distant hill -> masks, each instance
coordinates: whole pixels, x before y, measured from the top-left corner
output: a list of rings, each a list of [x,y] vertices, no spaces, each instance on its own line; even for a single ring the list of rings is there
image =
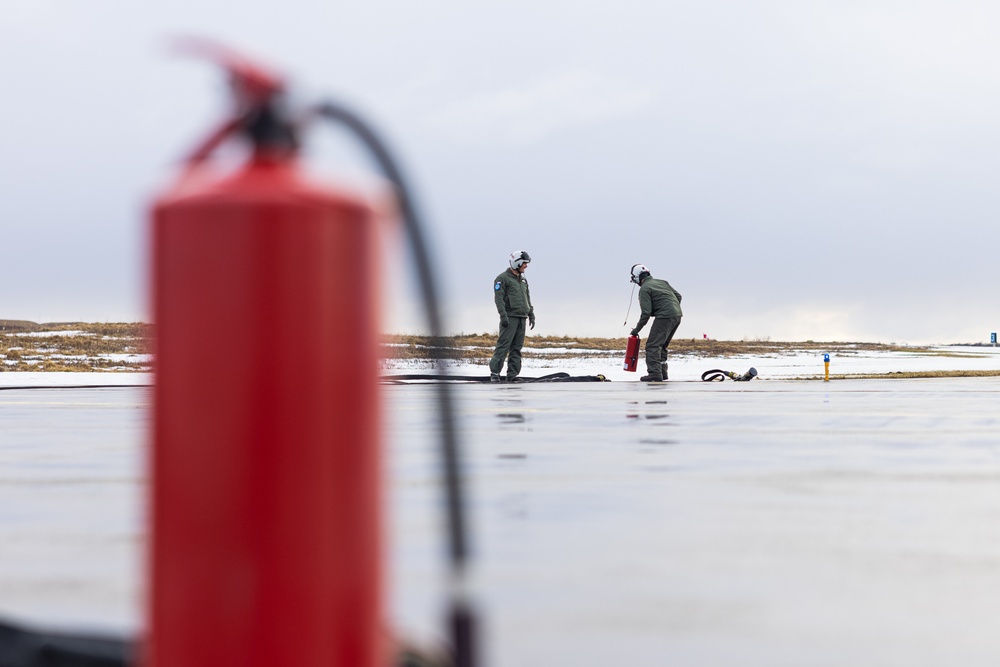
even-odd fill
[[[35,331],[39,329],[40,325],[34,322],[22,320],[6,320],[0,319],[0,332],[7,331]]]

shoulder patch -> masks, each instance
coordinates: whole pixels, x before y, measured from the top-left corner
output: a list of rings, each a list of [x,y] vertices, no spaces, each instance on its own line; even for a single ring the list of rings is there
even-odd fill
[[[497,281],[494,286],[495,291],[499,291],[501,288],[501,282],[499,281]]]

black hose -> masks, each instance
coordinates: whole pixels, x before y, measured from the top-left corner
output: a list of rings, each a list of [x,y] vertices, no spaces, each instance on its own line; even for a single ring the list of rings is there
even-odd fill
[[[752,367],[745,374],[739,374],[735,372],[718,369],[714,369],[704,372],[700,378],[704,381],[724,381],[727,377],[735,381],[748,381],[754,379],[758,373],[756,369]]]
[[[403,375],[382,375],[381,382],[388,384],[406,384],[419,383],[428,384],[438,382],[463,383],[496,384],[489,376],[463,376],[432,374],[405,374]],[[581,376],[571,376],[563,371],[538,377],[531,377],[519,376],[517,381],[511,384],[518,384],[580,382],[606,382],[610,381],[602,374]],[[503,381],[501,384],[509,384]]]
[[[12,386],[4,386],[0,387],[0,391],[12,390],[59,389],[87,389],[130,388],[150,388],[154,385],[146,384],[89,384],[87,385],[34,385]]]
[[[446,498],[450,561],[453,576],[452,607],[449,613],[456,667],[475,667],[475,629],[474,616],[467,598],[465,582],[468,557],[468,542],[466,522],[463,509],[463,492],[452,396],[448,382],[440,382],[436,385],[440,420]],[[410,189],[386,145],[366,122],[354,113],[338,104],[327,102],[312,109],[319,117],[348,126],[372,153],[382,174],[395,187],[405,228],[412,248],[431,335],[431,354],[441,375],[447,375],[443,352],[446,347],[438,292],[421,221]]]
[[[0,667],[124,667],[131,662],[138,648],[135,643],[118,637],[102,636],[69,635],[29,629],[0,621]]]

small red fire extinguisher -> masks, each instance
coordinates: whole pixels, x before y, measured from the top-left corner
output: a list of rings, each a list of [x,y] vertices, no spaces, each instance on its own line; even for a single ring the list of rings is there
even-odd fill
[[[235,115],[189,159],[175,185],[156,200],[152,216],[152,302],[156,330],[152,457],[150,636],[145,661],[151,667],[268,666],[278,665],[374,667],[388,664],[381,606],[382,579],[378,362],[378,282],[375,213],[360,195],[313,182],[298,166],[296,132],[280,111],[283,80],[224,51],[210,53],[229,70],[240,105]],[[247,163],[234,171],[220,173],[205,159],[224,138],[242,134],[253,147]]]
[[[637,368],[637,364],[638,360],[640,343],[639,337],[635,335],[629,335],[627,342],[624,364],[624,370],[630,372],[635,372]]]

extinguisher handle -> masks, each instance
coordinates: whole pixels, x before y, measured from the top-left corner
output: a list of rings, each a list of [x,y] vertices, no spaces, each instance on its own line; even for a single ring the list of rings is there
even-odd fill
[[[230,74],[235,92],[240,98],[241,103],[253,106],[263,104],[285,91],[285,78],[260,63],[252,61],[244,55],[211,40],[194,37],[184,37],[173,40],[172,47],[175,52],[205,58],[224,68]]]
[[[230,137],[236,134],[242,124],[239,118],[232,118],[222,124],[203,139],[195,150],[191,152],[184,161],[188,165],[192,166],[204,161],[214,152],[217,147]]]
[[[187,163],[192,166],[204,160],[227,138],[241,132],[253,142],[258,151],[274,153],[294,153],[298,146],[295,130],[295,124],[280,101],[287,87],[284,78],[262,65],[213,41],[195,38],[175,39],[173,46],[176,51],[205,58],[224,68],[230,76],[231,90],[235,104],[233,116],[208,136],[188,158]]]

